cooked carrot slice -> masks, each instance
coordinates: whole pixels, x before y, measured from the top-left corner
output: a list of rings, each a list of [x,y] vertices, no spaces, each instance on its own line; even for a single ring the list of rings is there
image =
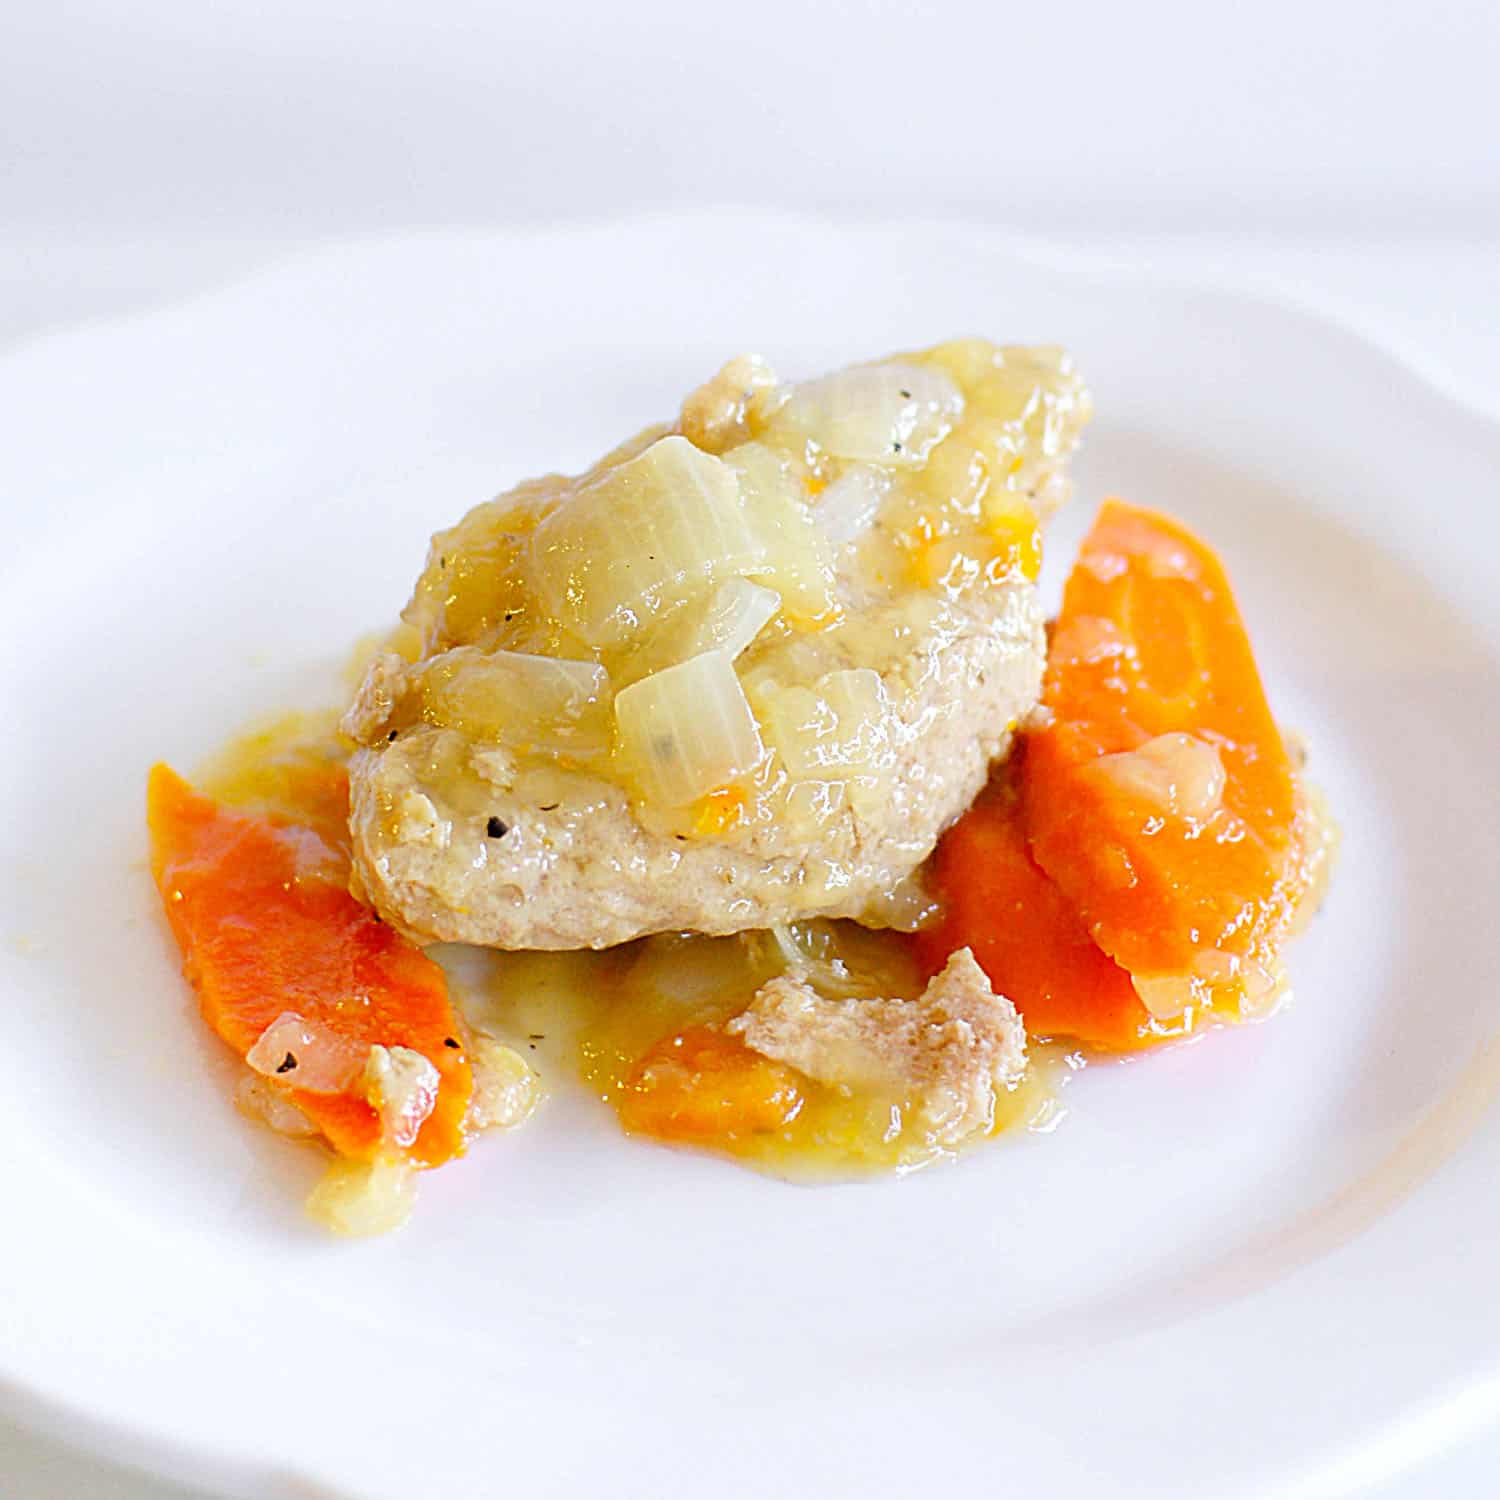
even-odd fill
[[[931,869],[945,908],[939,927],[918,934],[918,947],[927,968],[936,973],[955,949],[968,945],[995,988],[1014,1002],[1032,1035],[1071,1037],[1084,1043],[1119,1050],[1136,1047],[1159,1034],[1126,973],[1095,944],[1075,907],[1040,869],[1029,852],[1019,799],[1011,782],[996,782],[940,841]]]
[[[625,1129],[665,1140],[733,1146],[747,1137],[777,1131],[796,1117],[804,1101],[796,1072],[757,1053],[732,1036],[700,1024],[663,1039],[646,1051],[631,1071],[616,1105]]]
[[[276,1018],[290,1011],[360,1045],[405,1046],[425,1055],[441,1075],[437,1101],[411,1147],[400,1153],[418,1165],[433,1166],[464,1150],[463,1122],[473,1082],[461,1039],[442,970],[378,919],[347,890],[347,858],[315,828],[278,817],[236,811],[197,793],[169,767],[156,765],[147,788],[153,874],[206,1022],[243,1058]],[[290,1096],[340,1153],[365,1160],[381,1152],[382,1134],[377,1112],[359,1092],[324,1094],[292,1089]]]
[[[1083,919],[1097,944],[1131,974],[1156,1013],[1252,1001],[1273,982],[1276,953],[1304,887],[1304,805],[1284,740],[1268,706],[1247,636],[1221,563],[1205,544],[1175,520],[1111,499],[1102,507],[1070,576],[1052,641],[1043,694],[1047,725],[1027,734],[1021,781],[1024,815],[1033,855]]]

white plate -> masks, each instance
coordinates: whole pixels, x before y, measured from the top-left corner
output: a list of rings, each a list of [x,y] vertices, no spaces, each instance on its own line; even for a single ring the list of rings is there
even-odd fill
[[[953,228],[836,229],[799,221],[724,216],[520,236],[412,238],[322,253],[165,313],[47,340],[0,363],[0,490],[7,508],[3,873],[6,1203],[0,1240],[0,1386],[16,1411],[120,1457],[245,1496],[510,1494],[908,1496],[943,1491],[1176,1496],[1350,1493],[1493,1421],[1500,1412],[1500,1302],[1493,1294],[1500,999],[1494,968],[1500,667],[1495,491],[1500,435],[1356,338],[1305,315],[1247,300],[1044,266],[985,233]],[[794,373],[968,331],[1072,346],[1098,397],[1074,509],[1053,549],[1053,583],[1088,512],[1107,489],[1180,513],[1220,545],[1238,584],[1279,712],[1306,731],[1348,839],[1329,909],[1292,955],[1299,1002],[1275,1021],[1078,1079],[1064,1125],[903,1181],[809,1190],[630,1141],[565,1082],[543,1119],[426,1181],[413,1225],[385,1242],[336,1244],[301,1221],[310,1157],[247,1126],[231,1108],[229,1063],[194,1018],[142,864],[142,777],[156,756],[189,766],[246,716],[330,691],[343,650],[402,600],[431,529],[521,475],[581,463],[673,403],[725,355],[753,345]]]

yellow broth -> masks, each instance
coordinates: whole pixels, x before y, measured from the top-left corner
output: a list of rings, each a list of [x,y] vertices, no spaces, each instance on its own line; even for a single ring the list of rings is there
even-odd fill
[[[726,938],[666,933],[598,952],[503,952],[447,946],[434,949],[471,1024],[509,1043],[543,1069],[572,1071],[600,1098],[619,1110],[638,1060],[660,1041],[693,1026],[717,1027],[744,1009],[761,984],[793,968],[828,996],[916,998],[924,984],[908,937],[841,922],[817,921]],[[715,1150],[780,1177],[815,1181],[918,1167],[952,1152],[916,1129],[911,1101],[898,1095],[847,1089],[798,1077],[803,1104],[783,1127],[711,1143]],[[347,849],[347,835],[329,791],[347,757],[332,714],[284,715],[237,736],[199,772],[202,789],[225,801],[311,824],[330,842]],[[1057,1088],[1077,1059],[1058,1045],[1031,1043],[1031,1064],[1019,1085],[998,1095],[990,1135],[1015,1127],[1051,1130],[1062,1115]]]

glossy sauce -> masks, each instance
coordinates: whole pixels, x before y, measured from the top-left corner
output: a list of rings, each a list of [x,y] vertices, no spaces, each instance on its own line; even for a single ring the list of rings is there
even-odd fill
[[[925,981],[909,937],[846,923],[820,921],[721,939],[685,934],[658,935],[599,952],[501,952],[448,945],[428,950],[447,970],[453,992],[471,1022],[505,1041],[541,1070],[545,1083],[569,1072],[616,1111],[628,1109],[638,1061],[657,1044],[688,1027],[716,1027],[743,1009],[758,987],[793,964],[809,972],[824,994],[916,998]],[[780,1177],[813,1181],[914,1169],[951,1153],[911,1127],[909,1101],[895,1095],[856,1093],[793,1075],[800,1103],[781,1127],[696,1144]],[[331,713],[283,716],[236,737],[199,772],[199,785],[217,799],[307,823],[329,842],[347,849],[346,810],[329,791],[346,756]],[[1058,1045],[1032,1042],[1028,1071],[1018,1087],[998,1095],[990,1135],[1019,1126],[1042,1131],[1053,1129],[1064,1114],[1057,1090],[1081,1060]]]
[[[597,953],[470,953],[469,1003],[482,1005],[485,1023],[513,1045],[544,1050],[581,1076],[592,1093],[627,1115],[639,1060],[665,1039],[697,1027],[715,1028],[744,1009],[761,983],[785,971],[789,960],[775,934],[760,932],[718,939],[688,934],[651,937]],[[731,1139],[682,1141],[726,1154],[777,1176],[802,1180],[829,1180],[872,1172],[910,1170],[951,1153],[913,1131],[909,1101],[897,1096],[849,1091],[793,1075],[802,1100],[793,1117],[778,1128],[748,1132]],[[819,922],[784,929],[781,941],[797,944],[800,965],[810,965],[824,994],[917,996],[924,985],[906,939],[843,922]],[[990,1135],[1018,1126],[1051,1130],[1062,1116],[1056,1089],[1078,1062],[1060,1047],[1032,1044],[1029,1070],[1018,1087],[998,1096]]]
[[[457,730],[471,739],[504,746],[522,775],[580,770],[625,788],[640,824],[661,836],[748,844],[774,826],[811,843],[846,810],[880,803],[900,767],[901,705],[870,679],[930,636],[933,657],[964,627],[966,601],[1012,581],[1034,582],[1041,564],[1041,524],[1067,488],[1061,467],[1090,411],[1090,399],[1065,353],[960,340],[881,362],[880,368],[934,379],[956,402],[947,416],[925,422],[932,443],[892,443],[896,452],[858,457],[824,431],[806,392],[861,376],[860,367],[801,386],[763,387],[709,421],[700,400],[720,379],[690,397],[680,424],[711,474],[732,475],[770,550],[768,562],[721,560],[722,568],[780,592],[776,613],[733,657],[734,675],[715,696],[735,708],[744,694],[764,736],[708,789],[664,784],[641,749],[652,734],[621,736],[613,697],[675,661],[660,632],[691,617],[701,602],[636,603],[649,619],[627,631],[592,617],[624,587],[612,578],[659,559],[631,557],[615,526],[596,517],[599,485],[626,484],[625,470],[683,437],[664,427],[643,432],[573,480],[550,475],[479,506],[438,536],[404,615],[408,631],[397,649],[411,670],[358,732],[371,747],[419,726]],[[605,670],[577,700],[563,736],[537,733],[532,710],[549,688],[538,658]],[[835,549],[819,531],[819,516],[842,482],[864,479],[879,493],[871,514]],[[473,794],[461,763],[436,760],[422,772],[458,808]],[[636,473],[628,491],[649,514],[658,485],[683,476],[672,466],[665,479]],[[525,657],[535,687],[519,691],[505,679]],[[641,722],[670,727],[672,696]],[[700,541],[710,550],[717,532],[708,526]],[[608,618],[636,618],[621,604]]]

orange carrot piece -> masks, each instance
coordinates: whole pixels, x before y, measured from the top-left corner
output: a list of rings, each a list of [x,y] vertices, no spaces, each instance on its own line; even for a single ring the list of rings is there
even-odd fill
[[[1240,1002],[1269,973],[1302,891],[1303,804],[1285,742],[1270,712],[1244,627],[1218,557],[1180,522],[1110,499],[1097,516],[1069,579],[1053,636],[1042,697],[1049,723],[1027,734],[1021,781],[1025,822],[1036,861],[1061,889],[1101,948],[1136,978],[1183,978],[1201,1003]],[[1189,734],[1215,748],[1224,771],[1222,799],[1212,811],[1182,816],[1100,764],[1100,756],[1135,750],[1159,735]]]
[[[625,1130],[666,1140],[731,1147],[751,1136],[773,1132],[794,1120],[804,1101],[796,1072],[757,1053],[733,1037],[711,1027],[697,1025],[659,1041],[640,1058],[629,1075],[616,1105]]]
[[[1137,995],[1126,972],[1098,948],[1073,905],[1035,863],[1029,851],[1018,797],[1012,784],[996,782],[942,838],[931,869],[945,909],[940,926],[918,934],[918,949],[929,972],[938,972],[955,949],[968,945],[994,987],[1016,1005],[1031,1035],[1066,1036],[1091,1045],[1124,1051],[1157,1039],[1152,1018]]]
[[[441,969],[379,920],[347,891],[347,856],[314,827],[276,817],[238,812],[201,795],[164,764],[149,774],[148,804],[153,874],[207,1024],[243,1058],[282,1012],[294,1012],[362,1045],[406,1046],[425,1055],[441,1075],[437,1103],[405,1156],[417,1165],[436,1166],[464,1149],[463,1122],[472,1088],[471,1072],[455,1017]],[[361,1095],[292,1091],[289,1095],[341,1154],[368,1160],[382,1148],[378,1114]]]

